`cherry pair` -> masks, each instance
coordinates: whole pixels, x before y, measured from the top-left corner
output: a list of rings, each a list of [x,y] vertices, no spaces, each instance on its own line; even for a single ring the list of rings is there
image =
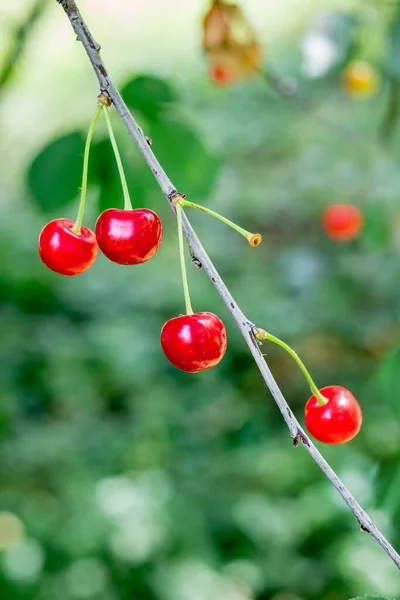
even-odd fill
[[[361,409],[356,399],[349,390],[341,386],[333,385],[318,389],[305,366],[294,350],[283,341],[262,329],[258,329],[255,336],[258,341],[269,340],[285,349],[297,363],[309,384],[313,394],[308,400],[305,407],[305,424],[310,434],[318,440],[327,444],[339,444],[350,441],[359,433],[362,423],[362,414]]]
[[[100,95],[98,109],[89,130],[85,147],[81,197],[78,215],[75,223],[68,219],[56,219],[47,224],[42,231],[39,238],[39,253],[42,260],[49,268],[58,273],[69,276],[77,275],[87,270],[93,263],[97,256],[98,248],[113,262],[125,265],[132,265],[144,263],[152,257],[160,246],[162,235],[162,226],[159,217],[149,209],[133,209],[120,156],[108,113],[109,99]],[[123,210],[113,208],[105,211],[98,217],[94,233],[88,228],[82,225],[87,189],[87,181],[90,146],[96,124],[101,112],[104,112],[122,183],[125,205]]]
[[[79,274],[87,270],[97,257],[98,248],[113,262],[124,265],[133,265],[145,262],[151,258],[157,250],[161,242],[162,234],[162,226],[159,217],[152,211],[148,209],[125,210],[113,209],[108,209],[99,216],[94,233],[88,228],[81,225],[79,233],[75,230],[76,223],[68,219],[56,219],[47,224],[40,234],[39,243],[39,252],[42,260],[49,268],[58,273],[70,276]]]

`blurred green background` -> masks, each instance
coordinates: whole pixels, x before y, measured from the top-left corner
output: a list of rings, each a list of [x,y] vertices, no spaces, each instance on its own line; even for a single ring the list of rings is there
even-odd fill
[[[214,311],[225,321],[230,345],[219,367],[195,376],[179,372],[169,364],[160,350],[159,333],[164,322],[184,310],[174,216],[114,111],[113,118],[135,205],[156,209],[165,226],[161,249],[150,262],[138,267],[116,266],[101,256],[86,274],[66,279],[46,269],[37,253],[37,235],[50,218],[76,216],[84,139],[96,105],[97,84],[82,47],[76,43],[68,22],[57,2],[49,0],[22,42],[22,55],[0,88],[0,198],[2,209],[0,224],[0,357],[0,598],[6,600],[306,600],[345,600],[365,593],[400,596],[400,572],[372,538],[360,532],[354,517],[302,447],[293,450],[286,428],[233,322],[204,272],[189,269],[193,309]],[[102,49],[103,58],[175,185],[193,201],[204,203],[251,230],[263,233],[263,244],[254,251],[234,232],[198,212],[188,216],[247,318],[294,345],[320,385],[339,384],[351,389],[363,407],[364,427],[351,444],[322,448],[324,455],[395,546],[400,549],[400,168],[400,140],[396,126],[399,105],[400,49],[399,7],[395,1],[240,0],[264,47],[264,70],[297,82],[304,110],[282,97],[257,76],[223,89],[211,85],[201,47],[201,19],[209,5],[207,0],[82,0],[79,5]],[[122,195],[103,121],[99,124],[92,153],[86,224],[92,228],[100,209],[122,205]],[[333,202],[352,202],[364,210],[365,226],[360,239],[344,245],[328,240],[321,228],[321,213]],[[279,348],[263,346],[269,365],[299,420],[310,391],[294,363]],[[342,69],[353,59],[367,60],[381,75],[377,93],[368,100],[354,100],[341,86]],[[18,30],[36,2],[29,0],[0,2],[0,71],[15,44]]]

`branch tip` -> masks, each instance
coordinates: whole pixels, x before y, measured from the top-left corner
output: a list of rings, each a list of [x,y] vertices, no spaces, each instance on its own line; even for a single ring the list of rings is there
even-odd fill
[[[252,247],[256,247],[261,244],[262,239],[262,235],[258,233],[254,234],[253,234],[251,238],[249,239],[249,243]]]

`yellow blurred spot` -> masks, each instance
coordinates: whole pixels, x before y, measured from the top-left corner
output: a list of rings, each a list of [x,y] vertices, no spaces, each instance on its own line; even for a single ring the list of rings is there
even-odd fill
[[[20,519],[15,515],[11,513],[7,512],[0,512],[0,550],[10,549],[9,548],[15,545],[23,538],[24,534],[24,530],[23,525]]]
[[[343,73],[343,86],[349,95],[357,99],[365,99],[370,97],[376,92],[378,85],[378,75],[376,71],[368,62],[362,61],[353,61],[348,64]]]

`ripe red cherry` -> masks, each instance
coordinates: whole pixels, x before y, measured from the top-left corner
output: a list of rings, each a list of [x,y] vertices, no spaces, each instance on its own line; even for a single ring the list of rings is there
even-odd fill
[[[321,394],[328,399],[327,403],[321,406],[318,403],[314,395],[309,398],[305,407],[305,424],[310,434],[318,440],[327,444],[338,444],[346,442],[355,437],[361,428],[362,420],[362,414],[361,409],[357,401],[350,391],[340,386],[327,386],[320,390]]]
[[[212,82],[217,85],[223,86],[227,86],[234,82],[235,77],[235,73],[227,67],[217,64],[211,66],[209,72],[209,76]]]
[[[162,224],[156,213],[148,209],[123,210],[119,209],[107,209],[98,218],[95,229],[98,245],[107,258],[116,263],[124,265],[131,265],[144,263],[152,257],[158,249],[162,238]]]
[[[359,234],[363,225],[363,215],[360,209],[351,204],[333,204],[324,211],[322,218],[322,224],[325,232],[332,240],[345,242],[355,239]]]
[[[60,274],[70,276],[80,274],[89,268],[96,258],[98,250],[95,234],[89,229],[83,226],[79,234],[72,231],[75,223],[68,219],[57,219],[50,222],[45,226],[40,234],[38,247],[41,260],[52,270]]]
[[[203,371],[217,365],[225,354],[227,343],[226,331],[223,323],[215,314],[207,312],[200,312],[195,314],[176,317],[166,322],[161,331],[161,345],[165,355],[172,364],[179,369],[191,373]]]

